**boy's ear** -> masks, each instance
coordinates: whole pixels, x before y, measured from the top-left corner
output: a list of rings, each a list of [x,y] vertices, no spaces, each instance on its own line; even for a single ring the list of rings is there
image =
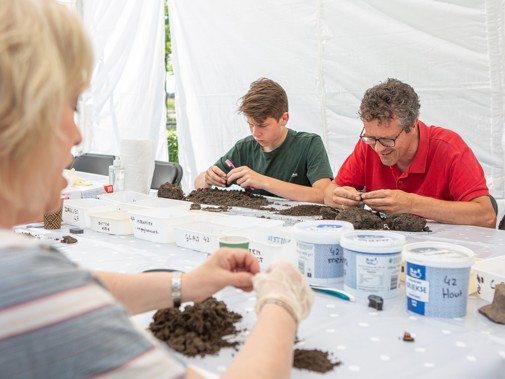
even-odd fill
[[[289,114],[288,112],[284,112],[282,116],[281,117],[280,122],[282,126],[286,126],[287,123],[289,119]]]

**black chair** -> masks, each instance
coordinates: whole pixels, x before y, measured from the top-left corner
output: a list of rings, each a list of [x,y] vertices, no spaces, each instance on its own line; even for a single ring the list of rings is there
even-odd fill
[[[158,189],[163,184],[168,182],[172,184],[176,185],[180,184],[183,175],[183,171],[182,167],[177,163],[173,162],[155,161],[155,166],[151,185],[151,189]]]
[[[491,195],[489,195],[491,203],[496,215],[498,215],[498,205],[496,199]]]
[[[79,156],[76,156],[70,168],[72,168],[78,171],[91,173],[108,176],[109,174],[109,166],[113,164],[114,156],[110,155],[89,153],[86,153]]]

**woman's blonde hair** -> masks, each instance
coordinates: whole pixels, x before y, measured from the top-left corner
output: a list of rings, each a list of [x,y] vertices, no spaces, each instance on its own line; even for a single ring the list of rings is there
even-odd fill
[[[51,157],[61,137],[58,132],[61,121],[63,107],[74,93],[78,93],[88,86],[92,75],[93,61],[92,49],[79,17],[63,5],[57,3],[53,0],[2,0],[0,11],[0,196],[10,201],[28,198],[19,194],[26,192],[26,176],[32,173],[31,165],[37,165],[35,153],[42,151]]]

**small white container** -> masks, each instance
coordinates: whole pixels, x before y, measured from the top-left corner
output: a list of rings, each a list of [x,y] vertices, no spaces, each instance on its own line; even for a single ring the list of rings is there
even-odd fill
[[[192,203],[187,201],[171,199],[155,197],[149,196],[149,198],[136,201],[135,205],[141,206],[147,208],[177,208],[186,210],[190,209]]]
[[[474,261],[474,253],[468,248],[454,244],[438,242],[420,242],[405,245],[402,253],[405,262],[407,305],[409,311],[425,316],[446,318],[461,317],[466,314],[467,298],[470,274],[470,269]]]
[[[89,215],[91,212],[102,211],[111,211],[117,209],[117,207],[108,202],[99,199],[87,198],[81,199],[72,199],[64,200],[63,205],[62,219],[65,223],[82,228],[89,228],[91,223]]]
[[[138,201],[144,200],[151,199],[151,196],[143,193],[132,191],[121,191],[119,192],[115,192],[108,194],[102,194],[97,196],[98,198],[112,203],[117,205],[119,210],[126,211],[132,210],[134,209],[145,208],[145,206],[138,205]]]
[[[128,235],[133,234],[133,230],[132,223],[130,215],[126,212],[117,210],[117,211],[100,212],[96,212],[90,213],[91,229],[96,231],[110,234],[121,235]]]
[[[231,235],[243,236],[249,238],[249,251],[255,256],[259,263],[261,271],[266,271],[274,261],[281,260],[288,261],[297,267],[297,259],[296,246],[293,234],[293,227],[281,227],[270,228],[260,227],[242,229],[229,233]]]
[[[505,256],[501,256],[494,258],[488,259],[476,262],[473,267],[475,275],[478,295],[484,300],[491,302],[493,301],[496,285],[505,283]]]
[[[319,221],[308,221],[295,224],[293,228],[293,232],[296,243],[296,248],[298,260],[298,267],[310,284],[334,284],[342,281],[344,276],[343,259],[343,254],[340,242],[341,236],[346,232],[352,231],[354,228],[352,223],[334,220],[323,220]]]
[[[181,225],[175,227],[176,243],[179,246],[207,253],[213,252],[219,248],[218,237],[227,234],[239,228],[237,226],[233,226],[229,224],[220,223],[198,222],[188,223]]]
[[[347,233],[340,238],[344,253],[344,268],[345,274],[344,289],[358,298],[366,298],[372,294],[387,298],[392,298],[399,295],[401,264],[401,256],[402,248],[406,242],[406,238],[403,234],[385,231],[375,231],[364,230]]]
[[[133,228],[133,233],[136,238],[147,240],[160,243],[172,243],[176,241],[175,232],[175,227],[193,221],[197,217],[189,212],[176,207],[170,208],[160,208],[156,209],[152,208],[135,210],[130,212]]]

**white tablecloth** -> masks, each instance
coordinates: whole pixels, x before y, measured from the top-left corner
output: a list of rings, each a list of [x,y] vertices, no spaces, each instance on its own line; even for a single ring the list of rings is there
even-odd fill
[[[407,311],[405,291],[402,283],[400,296],[392,300],[385,300],[383,312],[369,307],[366,300],[351,302],[318,293],[310,317],[299,326],[297,348],[326,350],[336,359],[341,360],[342,365],[325,374],[293,369],[291,378],[355,378],[498,379],[505,378],[505,325],[495,324],[479,313],[478,308],[487,303],[474,294],[468,298],[467,315],[461,318],[443,319],[424,317]],[[101,233],[86,229],[83,235],[74,235],[79,240],[77,244],[65,245],[55,241],[58,246],[69,258],[88,269],[127,272],[141,272],[149,269],[164,268],[188,271],[194,268],[206,259],[206,254],[169,244],[154,243],[129,236],[118,236]],[[436,241],[460,244],[473,250],[478,258],[490,258],[505,253],[505,231],[476,227],[428,223],[432,232],[406,233],[407,242]],[[256,300],[253,294],[229,288],[218,293],[216,297],[225,301],[230,309],[241,314],[243,318],[238,328],[250,331],[255,321],[254,305]],[[217,374],[223,371],[237,353],[231,349],[223,349],[219,355],[202,358],[189,358],[179,355],[183,360]],[[282,216],[262,211],[234,208],[228,213],[283,219],[287,225],[312,218]],[[68,226],[64,225],[60,231],[46,231],[39,227],[20,228],[50,239],[68,234]],[[147,328],[154,312],[133,317],[134,321]],[[80,177],[94,182],[107,179],[93,174],[79,173]],[[274,206],[280,210],[297,203],[278,200]],[[406,342],[402,340],[404,332],[408,332],[415,337],[415,342]],[[246,339],[247,331],[239,338]]]
[[[406,309],[405,291],[402,284],[401,296],[393,300],[386,300],[383,312],[368,307],[367,301],[349,302],[318,293],[311,315],[299,326],[297,347],[308,349],[318,349],[329,352],[337,359],[342,361],[342,365],[324,375],[304,370],[293,369],[292,378],[432,378],[484,379],[505,378],[505,326],[493,323],[477,312],[478,308],[487,303],[472,294],[468,300],[467,314],[464,318],[448,319],[429,318],[410,313]],[[168,268],[186,271],[190,270],[206,259],[206,254],[178,247],[174,244],[158,244],[128,236],[114,236],[86,229],[84,235],[75,235],[79,240],[77,244],[67,245],[55,242],[68,257],[82,266],[94,270],[110,270],[124,272],[137,272],[157,268]],[[481,258],[497,256],[505,250],[505,231],[466,226],[445,225],[430,223],[431,233],[405,233],[409,242],[428,240],[456,243],[469,247]],[[244,315],[238,329],[250,330],[255,320],[254,308],[255,296],[229,287],[215,296],[225,301],[230,309]],[[224,349],[219,355],[203,358],[180,357],[187,362],[196,365],[215,373],[221,372],[236,354],[232,349]],[[69,233],[64,224],[62,231],[48,231],[38,228],[27,229],[53,238]],[[152,312],[132,318],[147,327],[152,317]],[[415,342],[409,343],[402,340],[405,330],[415,336]],[[247,331],[240,337],[245,339]]]

